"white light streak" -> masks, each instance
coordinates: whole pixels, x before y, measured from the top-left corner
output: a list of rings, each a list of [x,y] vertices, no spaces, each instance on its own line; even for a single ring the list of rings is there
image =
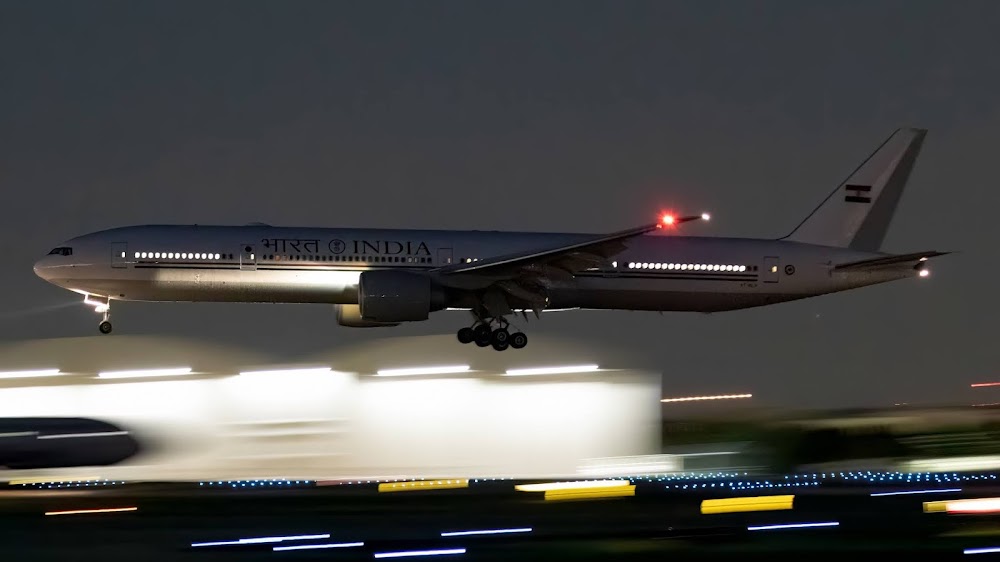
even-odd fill
[[[0,379],[7,379],[28,378],[43,377],[58,376],[64,374],[58,369],[38,369],[34,370],[12,371],[0,371]]]
[[[104,379],[137,378],[174,376],[191,374],[192,370],[190,367],[180,367],[176,368],[149,369],[137,370],[128,370],[100,372],[97,377]]]
[[[39,435],[38,440],[53,439],[85,438],[100,437],[123,436],[130,433],[127,431],[110,431],[108,432],[74,433],[66,434],[59,434]]]
[[[839,526],[839,522],[822,522],[818,523],[808,523],[786,524],[755,526],[747,526],[748,531],[771,530],[802,528],[833,527]]]
[[[240,372],[240,376],[283,376],[300,375],[321,374],[332,373],[331,367],[317,367],[314,368],[280,369],[269,370],[249,371]]]
[[[869,495],[872,497],[890,496],[903,495],[928,494],[935,493],[946,493],[961,492],[961,488],[953,488],[951,489],[937,489],[917,490],[901,491],[891,492],[873,493]]]
[[[33,431],[27,431],[23,432],[0,433],[0,438],[28,437],[37,435],[37,432]]]
[[[521,376],[544,375],[563,374],[578,373],[595,372],[599,370],[599,366],[595,364],[588,364],[584,365],[559,366],[549,367],[541,367],[514,369],[510,369],[506,371],[505,376]]]
[[[720,400],[729,399],[744,399],[751,398],[752,394],[746,393],[748,394],[738,394],[718,395],[702,396],[671,398],[661,399],[661,403],[685,402],[692,401]]]
[[[582,489],[595,488],[623,487],[629,485],[629,480],[590,480],[586,481],[552,482],[548,483],[526,484],[514,486],[516,490],[526,492],[542,492],[556,490]]]
[[[373,557],[377,559],[388,558],[414,557],[421,556],[432,556],[449,555],[462,554],[466,553],[466,548],[457,548],[455,549],[442,549],[432,550],[391,552],[375,553]]]
[[[328,534],[316,534],[314,535],[278,536],[266,537],[248,538],[226,541],[220,541],[196,543],[192,543],[190,547],[201,547],[224,546],[258,544],[278,543],[286,541],[303,540],[311,540],[326,539],[331,536]]]
[[[992,553],[996,553],[1000,552],[1000,547],[982,547],[980,548],[968,548],[963,551],[964,554],[975,554]]]
[[[309,550],[316,549],[348,548],[364,546],[365,542],[351,542],[349,543],[329,543],[309,545],[302,545],[278,547],[274,547],[272,550],[276,552],[281,551]]]
[[[512,534],[517,533],[527,533],[532,532],[532,528],[529,527],[525,528],[494,529],[448,532],[442,532],[441,537],[471,536],[480,535]]]
[[[905,462],[906,472],[947,472],[970,471],[983,471],[1000,469],[1000,455],[981,455],[983,456],[953,457],[918,459]]]
[[[439,366],[417,367],[406,368],[384,369],[377,371],[376,376],[383,376],[387,377],[398,376],[415,376],[422,375],[451,374],[468,372],[470,369],[470,365],[455,365],[451,366]]]

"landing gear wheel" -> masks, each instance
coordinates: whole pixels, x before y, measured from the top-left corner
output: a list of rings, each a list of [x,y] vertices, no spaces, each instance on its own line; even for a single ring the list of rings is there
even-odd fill
[[[103,334],[108,334],[112,332],[112,325],[110,321],[104,319],[99,325],[99,331]]]
[[[498,351],[504,351],[509,347],[509,343],[507,339],[502,340],[498,340],[494,339],[492,343],[493,348]]]
[[[492,341],[492,331],[488,325],[482,324],[474,328],[474,340],[477,346],[482,347],[486,347],[490,345]]]
[[[522,349],[527,345],[528,339],[524,333],[518,332],[509,336],[509,346],[515,349]]]
[[[476,335],[474,330],[470,327],[465,327],[458,330],[457,335],[458,340],[463,344],[467,344],[472,342],[476,339]]]
[[[509,344],[509,340],[510,334],[506,328],[498,328],[492,332],[491,338],[491,342],[495,348],[497,344],[503,344],[505,349]]]

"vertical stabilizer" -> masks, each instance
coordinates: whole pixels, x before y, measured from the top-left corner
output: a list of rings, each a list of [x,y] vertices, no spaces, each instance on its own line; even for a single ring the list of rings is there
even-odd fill
[[[875,252],[879,250],[927,132],[925,129],[904,128],[897,130],[816,208],[785,240]]]

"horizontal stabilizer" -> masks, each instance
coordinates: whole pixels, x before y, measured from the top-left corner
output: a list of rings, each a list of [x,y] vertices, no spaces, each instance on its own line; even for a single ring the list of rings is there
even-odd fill
[[[928,251],[916,253],[899,255],[895,255],[840,264],[833,267],[834,271],[869,271],[879,269],[897,267],[907,265],[917,265],[931,258],[948,254],[949,252]]]

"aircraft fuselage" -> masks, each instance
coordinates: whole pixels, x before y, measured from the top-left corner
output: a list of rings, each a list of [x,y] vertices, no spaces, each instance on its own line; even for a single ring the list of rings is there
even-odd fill
[[[74,238],[59,246],[70,251],[46,256],[35,265],[35,273],[55,285],[100,299],[136,301],[240,302],[358,304],[358,280],[362,271],[394,269],[428,273],[442,266],[584,240],[591,234],[470,231],[399,230],[249,226],[138,226],[112,229]],[[832,264],[874,258],[885,254],[775,240],[679,236],[670,234],[652,234],[625,240],[623,250],[601,265],[550,283],[548,309],[568,308],[714,312],[758,306],[835,292],[916,275],[916,271],[901,270],[843,273],[833,271]]]

